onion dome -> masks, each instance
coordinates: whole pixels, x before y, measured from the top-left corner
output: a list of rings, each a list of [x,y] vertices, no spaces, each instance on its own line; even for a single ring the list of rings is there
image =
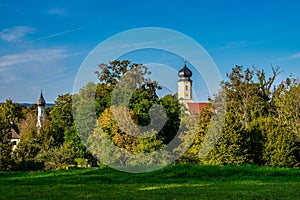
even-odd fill
[[[178,76],[181,78],[188,78],[189,79],[192,75],[192,71],[189,69],[188,68],[186,65],[186,61],[184,61],[184,67],[178,72]]]
[[[40,97],[38,101],[38,106],[43,106],[44,107],[46,103],[42,93],[42,91],[41,89]]]

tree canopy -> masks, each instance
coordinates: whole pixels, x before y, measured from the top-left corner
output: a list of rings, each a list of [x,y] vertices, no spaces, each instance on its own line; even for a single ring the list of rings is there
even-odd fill
[[[271,67],[271,72],[268,76],[264,70],[253,69],[236,66],[227,74],[227,78],[220,84],[221,88],[203,109],[197,114],[188,113],[184,105],[180,104],[176,95],[169,94],[163,97],[157,96],[157,90],[161,89],[158,82],[149,78],[151,73],[145,65],[133,63],[127,60],[116,60],[105,64],[99,64],[95,74],[100,81],[96,83],[89,83],[83,87],[75,94],[62,94],[58,96],[53,107],[46,109],[46,118],[41,129],[36,128],[37,110],[37,105],[33,104],[27,108],[10,100],[0,104],[0,171],[16,170],[53,169],[87,165],[87,163],[97,164],[97,160],[92,156],[101,157],[102,164],[109,164],[113,161],[115,165],[151,165],[157,164],[157,158],[163,164],[174,155],[185,153],[175,162],[182,162],[202,164],[231,165],[251,164],[290,167],[300,167],[300,80],[289,76],[279,84],[275,84],[280,72],[279,67]],[[21,141],[13,152],[11,140],[12,135],[12,125],[19,126]],[[222,127],[211,121],[225,111]],[[175,140],[178,147],[173,149],[171,153],[163,150],[170,142]],[[212,146],[211,151],[201,157],[201,151],[207,146]],[[220,136],[216,138],[216,132],[221,132]],[[194,121],[197,126],[189,127]],[[152,157],[144,157],[143,154],[152,155]]]

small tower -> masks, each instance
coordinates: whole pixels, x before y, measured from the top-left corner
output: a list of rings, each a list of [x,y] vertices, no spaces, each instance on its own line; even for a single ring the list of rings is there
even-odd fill
[[[45,118],[44,113],[45,105],[46,103],[42,93],[42,91],[41,89],[40,96],[40,97],[38,101],[38,112],[37,121],[37,125],[36,125],[38,129],[42,127],[42,120],[43,122]]]
[[[180,102],[184,104],[189,102],[193,102],[192,97],[192,80],[189,78],[192,76],[192,72],[191,71],[186,65],[186,61],[184,61],[184,66],[178,73],[179,78],[181,78],[178,81],[178,98]]]

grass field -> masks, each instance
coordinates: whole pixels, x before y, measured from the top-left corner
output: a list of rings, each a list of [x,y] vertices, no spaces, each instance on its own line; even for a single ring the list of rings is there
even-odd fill
[[[142,174],[132,174],[121,172],[108,168],[98,168],[50,171],[22,172],[12,172],[8,173],[0,172],[0,199],[103,199],[167,199],[171,200],[190,199],[300,199],[300,169],[276,168],[249,166],[225,166],[227,167],[216,166],[173,165],[158,171]]]

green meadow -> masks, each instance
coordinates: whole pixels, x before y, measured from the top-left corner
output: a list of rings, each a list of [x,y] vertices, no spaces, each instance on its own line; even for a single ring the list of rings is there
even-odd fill
[[[186,165],[172,165],[157,171],[141,174],[134,174],[117,171],[108,167],[100,168],[78,169],[50,171],[7,172],[0,172],[0,199],[108,199],[168,199],[172,200],[187,199],[300,199],[300,170],[295,168],[280,168],[249,166],[208,166]]]

